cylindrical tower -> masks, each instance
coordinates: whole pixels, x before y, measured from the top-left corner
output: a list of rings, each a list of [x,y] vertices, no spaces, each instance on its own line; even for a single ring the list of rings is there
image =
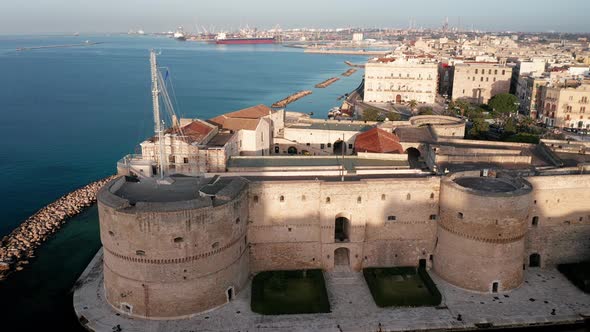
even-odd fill
[[[527,221],[532,199],[531,192],[531,185],[523,179],[506,177],[488,176],[483,172],[478,171],[451,174],[442,179],[440,197],[440,218],[438,226],[433,268],[437,274],[455,286],[481,292],[497,292],[509,290],[518,287],[523,281],[524,236],[527,230]]]
[[[246,284],[249,272],[247,233],[248,205],[246,180],[239,178],[208,179],[185,177],[174,177],[171,184],[159,184],[153,179],[134,180],[126,177],[121,177],[107,184],[98,194],[100,234],[104,250],[104,284],[107,301],[117,310],[131,316],[154,319],[168,319],[184,317],[219,306],[231,300]]]

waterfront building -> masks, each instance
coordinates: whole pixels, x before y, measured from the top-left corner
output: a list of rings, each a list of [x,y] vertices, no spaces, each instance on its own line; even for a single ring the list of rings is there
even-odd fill
[[[488,103],[491,98],[497,94],[509,92],[512,73],[512,68],[507,66],[505,62],[495,63],[490,63],[466,62],[454,65],[453,76],[452,99],[455,100],[463,99],[473,103],[481,104]]]
[[[559,85],[547,86],[543,88],[541,105],[542,107],[542,114],[539,119],[545,124],[550,127],[586,129],[590,129],[590,84],[586,83],[585,84],[575,83],[574,86],[566,85]]]
[[[406,102],[414,100],[420,103],[434,103],[436,98],[438,79],[438,67],[436,63],[427,58],[403,58],[380,58],[369,61],[365,67],[364,101],[380,103],[388,102],[399,103]]]

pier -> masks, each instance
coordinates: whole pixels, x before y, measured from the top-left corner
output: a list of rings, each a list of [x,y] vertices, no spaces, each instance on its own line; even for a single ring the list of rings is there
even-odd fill
[[[315,85],[315,88],[325,88],[337,81],[340,79],[336,77],[333,77]]]
[[[377,51],[355,50],[334,50],[322,49],[306,48],[304,53],[314,54],[318,54],[341,55],[356,55],[379,56],[384,56],[390,53],[390,51]]]
[[[352,68],[350,69],[340,75],[347,77],[348,77],[355,73],[358,70],[356,69]]]
[[[40,49],[64,48],[75,47],[91,46],[93,45],[104,44],[101,42],[90,42],[86,42],[77,44],[72,44],[52,45],[43,46],[25,47],[17,48],[16,51],[24,51]]]
[[[356,64],[352,63],[349,61],[344,61],[344,63],[351,67],[360,68],[365,68],[365,64]]]
[[[0,280],[4,279],[7,275],[14,271],[19,271],[23,269],[22,265],[28,264],[28,259],[34,258],[34,251],[54,233],[70,218],[78,214],[91,205],[96,202],[96,195],[103,185],[115,178],[115,176],[111,176],[106,178],[96,181],[63,196],[44,207],[27,219],[11,233],[0,240]]]
[[[271,107],[276,108],[283,108],[290,103],[294,102],[308,95],[312,94],[312,91],[308,90],[303,90],[289,96],[281,100],[274,103]]]

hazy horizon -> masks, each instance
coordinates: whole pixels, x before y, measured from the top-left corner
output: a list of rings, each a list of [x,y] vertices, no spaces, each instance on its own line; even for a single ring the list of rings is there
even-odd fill
[[[450,0],[446,1],[428,0],[410,3],[391,0],[368,0],[361,2],[328,0],[324,1],[301,0],[294,2],[277,3],[265,0],[240,1],[234,0],[212,3],[199,3],[188,0],[104,0],[100,1],[32,0],[27,2],[0,3],[0,34],[30,34],[85,33],[114,33],[142,29],[147,32],[159,32],[173,30],[178,26],[183,26],[185,30],[195,32],[204,30],[227,31],[249,26],[267,29],[279,25],[282,29],[295,28],[339,28],[354,27],[407,28],[411,19],[415,20],[415,27],[434,28],[440,27],[447,16],[451,27],[460,26],[466,30],[537,32],[590,32],[590,24],[585,16],[590,10],[590,0],[565,0],[560,5],[548,0],[524,0],[518,1],[498,0],[494,2],[477,3],[465,0]]]

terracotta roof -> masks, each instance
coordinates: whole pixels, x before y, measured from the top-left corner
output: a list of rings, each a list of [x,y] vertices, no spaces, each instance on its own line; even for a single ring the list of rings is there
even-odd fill
[[[255,106],[218,116],[209,120],[213,124],[220,126],[225,129],[236,130],[242,129],[251,130],[255,130],[258,124],[259,119],[272,113],[273,113],[272,109],[264,105],[260,104],[260,105]]]
[[[403,148],[399,142],[399,138],[394,134],[379,128],[373,128],[357,136],[355,142],[355,152],[362,152],[385,153],[403,153]]]
[[[247,130],[255,130],[258,125],[260,121],[260,119],[253,119],[233,118],[228,118],[224,119],[223,124],[221,125],[223,129],[226,129],[235,131],[244,129]]]
[[[178,134],[182,133],[190,142],[200,142],[208,135],[214,130],[214,127],[200,120],[196,120],[180,128],[177,132]]]

